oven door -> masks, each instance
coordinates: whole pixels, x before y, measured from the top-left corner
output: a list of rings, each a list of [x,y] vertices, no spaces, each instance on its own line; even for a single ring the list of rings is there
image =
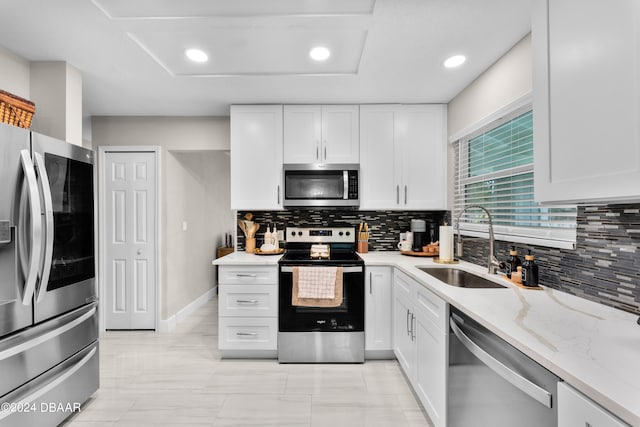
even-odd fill
[[[279,332],[351,332],[364,331],[364,269],[363,265],[351,266],[343,266],[343,300],[341,306],[328,308],[320,307],[305,307],[292,305],[293,271],[293,266],[283,264],[280,268],[279,287]]]
[[[40,322],[97,300],[95,277],[94,208],[94,186],[93,153],[89,150],[39,134],[32,133],[33,156],[41,188],[44,214],[44,241],[42,273],[36,290],[35,311],[35,323]]]

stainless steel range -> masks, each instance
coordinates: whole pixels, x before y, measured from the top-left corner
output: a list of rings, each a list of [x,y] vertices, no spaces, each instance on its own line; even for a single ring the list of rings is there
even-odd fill
[[[364,363],[364,262],[355,251],[356,233],[353,227],[298,228],[289,226],[286,230],[287,250],[279,262],[279,310],[278,361],[283,363]]]

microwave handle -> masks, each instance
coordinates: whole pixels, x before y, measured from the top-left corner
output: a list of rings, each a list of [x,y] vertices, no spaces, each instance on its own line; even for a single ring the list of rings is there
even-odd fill
[[[345,199],[345,200],[349,198],[349,174],[347,170],[343,170],[343,199]],[[326,150],[325,153],[326,155]]]

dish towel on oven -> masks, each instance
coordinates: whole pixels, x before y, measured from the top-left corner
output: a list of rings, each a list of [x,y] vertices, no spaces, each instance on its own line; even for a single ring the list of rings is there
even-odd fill
[[[342,305],[343,295],[343,267],[293,267],[292,301],[292,305],[296,306],[319,307],[336,307]]]

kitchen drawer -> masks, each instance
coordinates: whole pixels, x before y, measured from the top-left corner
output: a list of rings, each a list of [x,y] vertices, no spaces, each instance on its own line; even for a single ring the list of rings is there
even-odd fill
[[[431,322],[442,331],[447,331],[449,316],[447,303],[435,294],[416,282],[417,293],[414,306],[414,310],[426,319]]]
[[[219,288],[219,316],[271,317],[276,317],[278,312],[278,287],[276,284],[270,285],[258,285],[244,284],[228,285],[222,284]]]
[[[219,284],[278,284],[278,266],[248,266],[244,267],[232,266],[219,266],[218,277]]]
[[[278,321],[277,317],[262,318],[240,317],[219,317],[219,350],[277,350],[277,343]]]

